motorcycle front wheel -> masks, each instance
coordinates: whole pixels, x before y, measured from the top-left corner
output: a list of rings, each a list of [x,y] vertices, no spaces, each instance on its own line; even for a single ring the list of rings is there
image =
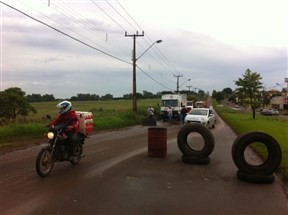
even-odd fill
[[[51,172],[54,166],[54,157],[52,153],[52,149],[49,147],[48,147],[41,149],[41,150],[38,155],[36,161],[36,172],[37,172],[39,176],[44,177],[48,176]]]

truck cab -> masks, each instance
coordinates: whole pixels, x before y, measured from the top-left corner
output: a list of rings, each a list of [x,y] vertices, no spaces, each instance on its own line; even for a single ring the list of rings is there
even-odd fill
[[[163,121],[167,121],[169,120],[168,113],[168,109],[171,108],[172,110],[172,120],[180,120],[180,113],[182,106],[186,106],[187,102],[187,95],[185,94],[163,94],[161,100],[161,114]]]

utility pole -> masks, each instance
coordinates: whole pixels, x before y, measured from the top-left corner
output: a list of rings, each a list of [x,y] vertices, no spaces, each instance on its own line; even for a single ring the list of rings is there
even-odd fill
[[[193,87],[191,85],[190,86],[186,86],[188,89],[190,93],[190,89]]]
[[[133,37],[133,54],[132,58],[133,64],[133,91],[132,95],[133,99],[133,111],[137,111],[137,97],[136,93],[137,95],[136,88],[136,60],[137,62],[136,55],[136,37],[143,36],[144,36],[144,31],[142,31],[142,34],[138,34],[138,30],[136,33],[137,34],[129,35],[128,36],[127,32],[125,32],[125,36],[128,37]]]
[[[177,78],[177,91],[176,91],[178,95],[179,91],[179,78],[184,76],[182,75],[178,74],[180,75],[175,75],[173,76]]]

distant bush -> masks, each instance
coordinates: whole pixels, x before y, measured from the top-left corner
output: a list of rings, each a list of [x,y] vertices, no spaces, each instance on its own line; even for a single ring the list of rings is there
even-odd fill
[[[10,119],[14,119],[18,116],[27,116],[30,112],[35,113],[37,112],[35,108],[29,104],[29,103],[25,96],[25,92],[23,92],[20,88],[14,87],[16,88],[9,88],[4,91],[0,91],[0,108],[1,106],[0,113],[0,118],[2,122],[2,123]]]

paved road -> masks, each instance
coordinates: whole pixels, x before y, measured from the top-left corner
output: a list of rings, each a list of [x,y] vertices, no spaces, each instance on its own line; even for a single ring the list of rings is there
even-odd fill
[[[1,156],[1,198],[0,215],[37,214],[95,214],[156,215],[167,214],[171,215],[186,214],[254,214],[269,214],[273,215],[288,214],[288,199],[282,184],[278,177],[273,184],[253,184],[241,181],[236,178],[237,169],[232,160],[231,147],[236,136],[229,127],[218,117],[216,128],[211,130],[215,137],[215,148],[211,156],[211,163],[207,165],[189,165],[181,161],[181,153],[178,148],[176,138],[181,126],[159,123],[158,127],[166,127],[168,150],[166,158],[152,158],[147,155],[147,127],[138,126],[114,131],[98,133],[90,138],[85,146],[86,156],[77,167],[73,167],[68,163],[60,163],[55,166],[51,175],[44,179],[39,177],[35,171],[35,159],[41,146],[33,147]]]

